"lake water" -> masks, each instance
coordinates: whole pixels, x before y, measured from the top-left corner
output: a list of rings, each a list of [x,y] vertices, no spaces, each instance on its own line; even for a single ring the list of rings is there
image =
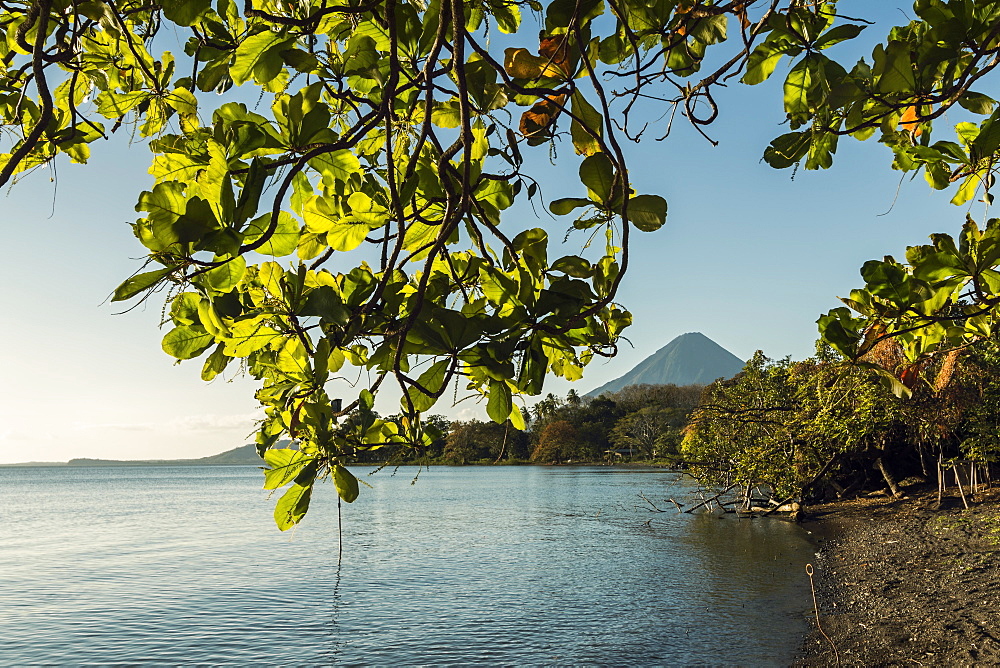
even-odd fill
[[[811,605],[804,568],[814,551],[803,529],[780,521],[723,519],[707,514],[651,513],[641,508],[640,492],[666,510],[694,490],[675,473],[595,467],[433,467],[412,484],[415,467],[372,474],[356,503],[343,505],[343,563],[338,571],[337,498],[329,482],[315,491],[311,512],[300,527],[283,535],[275,529],[260,472],[252,467],[0,468],[0,663],[7,665],[56,664],[430,665],[478,663],[516,665],[788,665],[800,641]]]

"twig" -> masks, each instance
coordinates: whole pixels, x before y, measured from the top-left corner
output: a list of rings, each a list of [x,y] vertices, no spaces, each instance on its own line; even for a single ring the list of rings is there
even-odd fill
[[[651,501],[640,492],[638,496],[650,506],[650,508],[645,508],[651,512],[662,512],[660,513],[667,512],[659,508]]]

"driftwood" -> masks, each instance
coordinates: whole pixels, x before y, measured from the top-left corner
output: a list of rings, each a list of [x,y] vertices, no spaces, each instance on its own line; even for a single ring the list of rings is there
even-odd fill
[[[791,508],[792,505],[799,505],[793,503],[798,496],[791,496],[779,503],[778,503],[762,513],[762,516],[768,516],[775,512],[798,512],[800,508]],[[782,510],[782,508],[790,508],[787,510]]]
[[[784,512],[793,513],[799,511],[802,506],[798,503],[793,501],[793,502],[781,504],[774,503],[769,507],[752,506],[749,510],[752,512],[758,512],[764,515],[769,515],[776,512]]]

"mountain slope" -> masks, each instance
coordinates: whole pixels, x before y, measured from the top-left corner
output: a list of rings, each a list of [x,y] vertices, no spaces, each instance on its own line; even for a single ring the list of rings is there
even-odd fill
[[[624,375],[590,392],[585,396],[594,397],[606,392],[615,392],[629,385],[648,384],[673,384],[678,385],[707,384],[719,378],[730,378],[742,369],[745,363],[701,333],[694,332],[680,335]]]
[[[255,444],[248,444],[219,454],[195,459],[159,460],[109,460],[82,458],[72,459],[65,465],[70,466],[195,466],[218,465],[262,465],[263,461],[258,457]]]

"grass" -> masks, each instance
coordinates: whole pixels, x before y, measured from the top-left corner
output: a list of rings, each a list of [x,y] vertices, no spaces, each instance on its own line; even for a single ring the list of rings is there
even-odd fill
[[[940,537],[953,532],[963,532],[980,538],[991,545],[1000,545],[1000,511],[994,512],[977,513],[970,510],[954,513],[940,514],[931,519],[927,525],[928,532]]]

